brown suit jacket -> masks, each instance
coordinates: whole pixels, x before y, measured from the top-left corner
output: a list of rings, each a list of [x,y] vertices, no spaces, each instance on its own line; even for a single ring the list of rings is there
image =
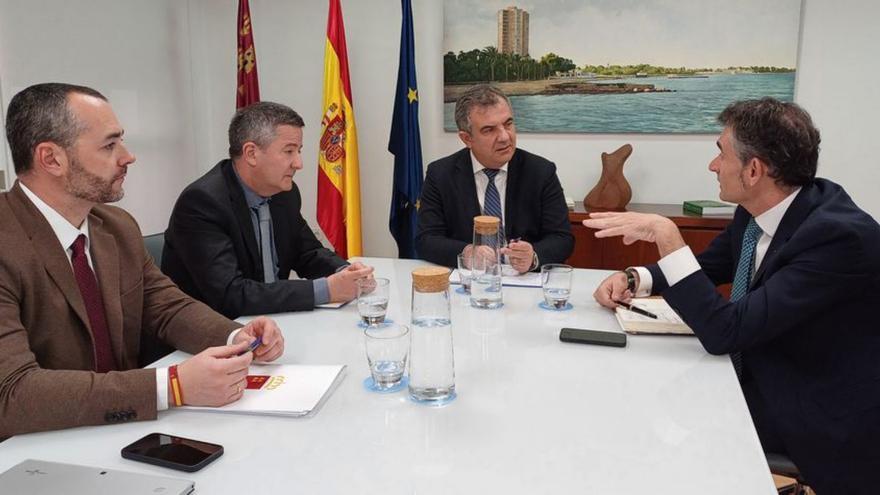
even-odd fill
[[[102,374],[93,372],[95,359],[88,317],[67,255],[47,221],[16,182],[10,192],[0,194],[0,438],[28,432],[133,420],[155,419],[157,414],[155,370],[137,368],[142,333],[146,333],[178,349],[195,354],[209,346],[224,345],[230,332],[240,326],[183,293],[157,268],[145,250],[141,233],[134,219],[124,210],[109,205],[96,205],[89,214],[90,253],[103,298],[114,356],[121,370]]]

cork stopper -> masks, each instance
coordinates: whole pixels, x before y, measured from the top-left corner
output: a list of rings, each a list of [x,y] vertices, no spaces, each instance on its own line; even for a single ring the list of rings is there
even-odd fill
[[[481,235],[490,235],[495,234],[499,231],[500,221],[499,217],[482,215],[474,217],[474,228],[475,232]]]
[[[429,267],[421,267],[412,271],[412,276],[413,286],[416,291],[426,293],[433,293],[445,291],[449,285],[450,269],[442,267],[431,266]]]

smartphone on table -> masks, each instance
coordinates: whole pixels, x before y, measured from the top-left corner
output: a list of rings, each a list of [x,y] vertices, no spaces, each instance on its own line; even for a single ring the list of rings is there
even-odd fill
[[[627,337],[625,333],[584,329],[566,328],[562,328],[559,338],[562,342],[579,343],[618,347],[626,347]]]
[[[196,472],[218,458],[224,453],[221,445],[160,433],[151,433],[123,448],[121,454],[123,458],[147,463],[187,472]]]

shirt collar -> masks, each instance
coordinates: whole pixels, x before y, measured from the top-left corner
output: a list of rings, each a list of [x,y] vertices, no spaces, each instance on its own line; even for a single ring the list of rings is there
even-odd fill
[[[232,168],[235,174],[235,176],[243,190],[247,205],[252,209],[260,207],[264,203],[268,202],[270,198],[265,198],[261,196],[248,187],[241,178],[233,163]]]
[[[797,195],[800,191],[802,187],[799,187],[779,203],[763,213],[755,217],[755,221],[761,229],[763,233],[773,238],[786,212]]]
[[[87,215],[81,226],[77,228],[73,225],[59,213],[40,198],[19,181],[19,184],[25,194],[47,221],[52,229],[64,250],[68,250],[79,235],[86,235],[85,250],[88,251],[90,246],[89,231],[89,221]]]
[[[489,168],[484,166],[479,162],[471,150],[470,154],[472,162],[474,176],[475,175],[482,172],[484,168]],[[506,174],[507,172],[506,168],[509,162],[503,165],[498,169],[500,173]]]

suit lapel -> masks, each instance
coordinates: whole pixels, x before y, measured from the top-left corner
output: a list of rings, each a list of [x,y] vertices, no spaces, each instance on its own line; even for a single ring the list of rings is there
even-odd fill
[[[511,238],[517,230],[513,228],[516,224],[516,207],[517,189],[520,179],[523,159],[520,150],[517,149],[507,166],[507,178],[505,190],[505,209],[504,216],[505,238]]]
[[[229,196],[233,211],[235,217],[247,251],[250,258],[251,266],[256,267],[262,267],[259,251],[250,213],[244,194],[233,169],[232,161],[228,160],[221,165],[225,182],[229,192]]]
[[[459,187],[463,194],[460,198],[466,198],[463,207],[466,213],[471,218],[482,214],[479,203],[471,158],[469,149],[465,147],[456,163],[457,167],[456,177]]]
[[[44,265],[46,272],[58,288],[73,311],[82,322],[84,327],[89,328],[88,318],[84,303],[74,276],[71,264],[66,252],[49,224],[33,203],[28,198],[17,182],[10,191],[11,199],[10,204],[19,222],[28,234],[32,247]]]
[[[758,270],[752,280],[750,288],[756,287],[760,283],[767,272],[769,267],[773,265],[777,255],[788,241],[794,234],[812,209],[814,201],[813,195],[816,189],[811,185],[807,185],[802,188],[785,213]]]
[[[102,297],[107,325],[116,362],[124,370],[134,365],[124,360],[123,319],[120,292],[120,258],[115,238],[103,228],[103,223],[99,217],[90,214],[89,220],[90,240],[90,250],[93,266]]]

